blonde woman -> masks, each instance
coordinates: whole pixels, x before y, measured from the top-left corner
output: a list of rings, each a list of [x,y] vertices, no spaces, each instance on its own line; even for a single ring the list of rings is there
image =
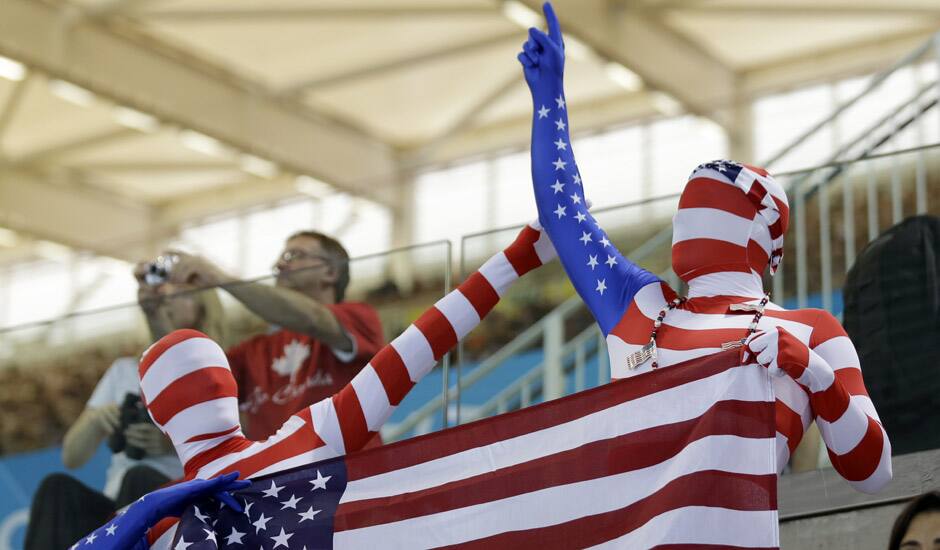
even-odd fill
[[[138,357],[122,357],[115,360],[98,383],[84,409],[64,437],[62,458],[65,468],[74,469],[86,464],[105,440],[113,452],[103,488],[92,489],[66,473],[55,473],[44,479],[34,497],[24,549],[29,550],[43,548],[66,548],[107,520],[119,509],[172,480],[182,477],[183,469],[172,444],[152,423],[139,399]],[[215,289],[201,290],[192,285],[165,283],[150,285],[143,282],[143,273],[140,268],[134,271],[141,283],[138,298],[141,308],[146,312],[153,339],[159,338],[164,331],[186,328],[196,329],[222,341],[227,341],[221,302]]]

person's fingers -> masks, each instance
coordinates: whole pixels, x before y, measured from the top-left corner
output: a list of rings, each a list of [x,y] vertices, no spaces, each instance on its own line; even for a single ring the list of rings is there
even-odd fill
[[[563,55],[562,52],[561,47],[553,42],[543,31],[535,28],[530,28],[529,31],[530,39],[534,41],[537,45],[540,53],[553,52],[559,55]]]
[[[519,61],[525,68],[530,69],[535,68],[535,66],[531,59],[523,52],[520,52],[517,57]]]
[[[540,49],[537,43],[530,39],[523,43],[523,50],[529,57],[534,62],[538,60],[539,50]]]
[[[559,46],[563,45],[563,39],[559,21],[550,2],[545,2],[543,5],[543,11],[547,24],[549,38]]]
[[[243,513],[243,508],[241,504],[234,497],[228,493],[223,491],[223,492],[214,493],[213,497],[222,502],[233,510],[238,513]]]
[[[110,433],[117,429],[120,425],[120,413],[116,405],[109,405],[99,409],[96,416],[103,428],[107,430]]]

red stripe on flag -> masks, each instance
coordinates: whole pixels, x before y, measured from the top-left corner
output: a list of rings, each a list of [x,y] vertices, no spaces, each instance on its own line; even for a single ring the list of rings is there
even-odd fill
[[[835,370],[835,384],[841,384],[847,390],[850,395],[869,396],[864,383],[861,370],[853,367],[848,367]]]
[[[160,339],[157,343],[147,350],[146,354],[142,359],[139,365],[139,377],[142,378],[153,364],[165,351],[179,343],[192,338],[208,338],[206,335],[199,331],[192,329],[180,329],[174,331]]]
[[[468,300],[473,306],[481,319],[486,316],[499,300],[499,296],[487,279],[478,271],[472,274],[465,282],[459,285],[458,289]]]
[[[449,429],[445,438],[430,434],[388,445],[374,451],[367,451],[346,457],[349,481],[403,468],[473,448],[487,445],[564,423],[625,402],[712,376],[738,366],[739,355],[735,349],[692,360],[664,369],[650,372],[535,406]],[[384,452],[381,461],[372,459],[373,452]],[[762,368],[757,365],[741,368]],[[686,364],[695,362],[687,368]]]
[[[804,434],[802,418],[799,414],[791,409],[778,399],[775,403],[775,418],[776,430],[781,434],[787,438],[787,443],[790,454],[792,455]]]
[[[457,344],[457,336],[449,320],[435,307],[431,307],[422,314],[414,323],[414,324],[425,337],[430,345],[435,360],[439,360]]]
[[[374,356],[370,362],[382,383],[391,405],[397,406],[414,385],[410,378],[410,374],[396,349],[390,344],[385,346]]]
[[[332,397],[333,403],[337,416],[346,452],[353,452],[361,448],[371,437],[360,401],[352,384],[347,384],[341,391]]]
[[[178,413],[192,406],[217,399],[229,397],[238,397],[238,390],[237,385],[230,371],[226,367],[208,366],[192,372],[174,380],[147,406],[157,424],[164,425]]]
[[[704,266],[692,270],[682,275],[686,280],[707,274],[723,272],[739,272],[750,273],[756,259],[748,258],[748,251],[745,247],[717,239],[697,238],[677,242],[672,247],[673,265],[698,266]],[[764,257],[768,258],[765,252]]]
[[[540,236],[539,232],[530,226],[526,226],[512,244],[503,252],[519,277],[540,266],[541,262],[535,249],[534,245],[538,240]]]
[[[537,548],[541,550],[591,546],[615,539],[639,528],[657,516],[675,509],[694,506],[713,507],[745,511],[776,510],[776,494],[777,476],[773,474],[763,475],[740,474],[717,471],[702,471],[676,478],[652,495],[623,508],[541,528],[509,532],[443,548]]]
[[[580,482],[642,469],[661,463],[674,457],[691,442],[713,435],[732,435],[748,438],[774,438],[771,402],[729,401],[717,402],[700,417],[681,422],[651,428],[591,443],[584,446],[473,477],[410,493],[341,504],[337,512],[335,526],[337,531],[368,527],[485,503],[552,487]]]
[[[226,430],[222,430],[217,432],[197,435],[192,437],[188,439],[185,443],[191,443],[195,442],[208,440],[212,439],[226,435],[231,434],[240,429],[240,425],[236,425]]]

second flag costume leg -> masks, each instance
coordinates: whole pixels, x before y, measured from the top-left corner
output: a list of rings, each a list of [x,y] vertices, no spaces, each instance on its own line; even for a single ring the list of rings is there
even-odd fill
[[[860,492],[878,492],[891,478],[891,445],[865,388],[856,351],[838,321],[823,309],[787,310],[770,302],[762,287],[762,273],[769,267],[772,275],[781,260],[789,213],[786,194],[765,170],[729,161],[710,162],[696,167],[683,191],[673,225],[672,269],[689,285],[689,298],[681,297],[662,280],[624,258],[585,207],[584,187],[574,158],[568,129],[568,107],[563,84],[565,56],[561,28],[550,4],[544,4],[548,33],[533,28],[518,57],[533,98],[533,124],[531,153],[534,193],[540,220],[557,249],[566,273],[594,316],[607,340],[612,378],[622,378],[734,347],[748,346],[741,359],[758,361],[775,375],[778,472],[782,471],[810,423],[816,420],[834,468]]]

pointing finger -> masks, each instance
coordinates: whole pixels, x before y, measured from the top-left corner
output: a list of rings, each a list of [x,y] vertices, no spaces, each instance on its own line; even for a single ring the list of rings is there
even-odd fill
[[[554,43],[560,47],[563,45],[563,40],[559,22],[558,19],[550,2],[543,3],[543,11],[547,23],[548,31],[548,35]]]

